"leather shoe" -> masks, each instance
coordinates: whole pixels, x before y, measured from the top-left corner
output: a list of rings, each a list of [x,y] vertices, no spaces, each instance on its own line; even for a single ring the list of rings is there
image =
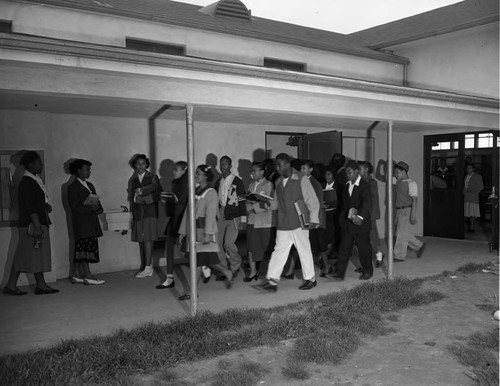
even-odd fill
[[[331,279],[338,281],[343,281],[344,279],[345,278],[341,276],[337,273],[332,273],[334,274],[328,274],[327,273],[326,278]]]
[[[309,290],[317,286],[317,281],[306,280],[299,288],[301,290]]]
[[[380,260],[376,260],[376,265],[375,263],[376,268],[380,268],[383,264],[383,262],[385,257],[382,253],[382,259]]]
[[[273,285],[266,281],[266,282],[256,285],[252,285],[253,288],[260,291],[275,292],[273,293],[277,292],[277,285]]]
[[[364,273],[358,278],[361,280],[367,280],[371,279],[373,275],[370,275],[366,273]]]
[[[220,275],[222,276],[217,276],[215,280],[215,281],[219,282],[220,281],[224,281],[226,280],[226,276],[224,275]]]
[[[250,282],[254,280],[257,281],[259,276],[259,273],[256,273],[256,274],[250,277],[248,276],[243,279],[244,282]]]
[[[362,273],[363,271],[364,270],[360,267],[356,269],[355,272],[356,273]]]
[[[83,284],[86,285],[100,285],[105,284],[105,281],[100,279],[91,279],[85,278]]]
[[[426,243],[423,243],[420,249],[416,252],[417,258],[420,258],[422,256],[426,246]]]
[[[224,282],[227,289],[231,289],[233,286],[234,282],[234,278],[229,279],[228,277]]]
[[[59,292],[59,290],[58,289],[50,288],[50,287],[46,289],[42,289],[38,287],[35,287],[34,293],[36,294],[34,295],[39,295],[54,294]]]
[[[172,280],[170,284],[166,285],[162,283],[162,284],[156,286],[157,289],[161,289],[174,288],[175,286],[175,280]]]
[[[17,288],[14,290],[7,287],[4,287],[3,290],[3,294],[13,296],[20,296],[27,295],[27,292],[22,291],[18,288]]]
[[[287,275],[282,275],[282,277],[290,280],[293,280],[295,276],[294,277],[294,273]]]

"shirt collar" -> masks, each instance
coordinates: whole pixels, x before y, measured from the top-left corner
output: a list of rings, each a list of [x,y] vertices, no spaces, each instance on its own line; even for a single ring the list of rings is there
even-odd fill
[[[357,180],[353,183],[352,184],[351,180],[347,181],[347,183],[345,184],[359,186],[361,180],[361,176],[358,176]]]

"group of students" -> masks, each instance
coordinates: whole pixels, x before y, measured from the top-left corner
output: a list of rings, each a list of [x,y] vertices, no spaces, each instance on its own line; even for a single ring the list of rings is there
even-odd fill
[[[377,267],[383,265],[383,257],[376,225],[380,215],[377,181],[373,177],[373,165],[368,162],[347,161],[343,155],[335,154],[330,165],[318,174],[320,167],[310,160],[298,161],[285,154],[279,154],[276,159],[252,163],[252,181],[246,189],[240,178],[231,172],[232,160],[227,155],[220,158],[221,177],[215,181],[215,172],[209,165],[199,165],[196,169],[195,179],[196,183],[195,210],[198,277],[206,283],[214,272],[215,280],[224,281],[227,288],[231,288],[242,267],[243,259],[235,241],[246,222],[247,266],[244,282],[256,281],[263,275],[263,280],[252,287],[265,291],[276,291],[280,278],[294,278],[295,256],[299,258],[304,280],[298,289],[308,290],[317,286],[314,264],[321,266],[321,277],[337,280],[344,280],[353,245],[357,246],[361,267],[357,269],[361,280],[369,280],[373,275],[373,259]],[[154,183],[158,184],[157,197],[164,202],[170,220],[166,231],[165,256],[167,260],[167,279],[156,288],[161,289],[175,287],[173,269],[174,245],[180,245],[182,250],[189,254],[186,238],[188,234],[187,208],[188,196],[187,166],[186,162],[177,162],[174,168],[174,179],[171,192],[160,193],[161,188],[152,173],[146,183],[140,183],[139,171],[130,193],[143,194],[139,189]],[[411,234],[409,224],[416,224],[417,199],[418,195],[416,183],[408,177],[408,164],[401,162],[395,165],[396,187],[396,211],[397,236],[394,259],[404,261],[408,248],[415,249],[419,258],[426,246]],[[145,229],[152,229],[148,236],[154,240],[156,236],[155,226],[148,227],[142,222],[143,214],[151,204],[132,205],[134,219],[133,234],[146,235]],[[151,260],[146,258],[144,269],[135,275],[140,278],[154,275]],[[191,296],[186,292],[179,300],[187,300]],[[289,261],[289,274],[282,272]]]
[[[378,268],[384,263],[375,221],[380,217],[377,181],[372,177],[373,167],[369,162],[347,161],[342,154],[335,154],[330,164],[322,170],[310,160],[301,162],[281,153],[273,160],[252,163],[252,181],[246,189],[240,178],[231,172],[232,160],[227,156],[221,157],[219,166],[222,176],[215,181],[216,171],[204,164],[197,166],[195,174],[196,187],[195,202],[196,253],[199,278],[206,283],[213,275],[230,289],[242,268],[243,260],[236,243],[239,233],[246,222],[247,256],[248,265],[243,282],[257,281],[263,275],[263,280],[252,287],[259,290],[274,292],[281,277],[294,278],[295,256],[299,258],[304,280],[298,289],[308,290],[317,286],[314,264],[321,266],[321,277],[337,280],[344,280],[353,245],[357,246],[361,266],[358,270],[361,280],[369,280],[373,274],[373,258]],[[134,172],[128,183],[128,197],[132,214],[131,240],[139,243],[141,270],[134,276],[141,278],[153,276],[152,259],[154,244],[158,239],[158,220],[160,208],[165,208],[169,221],[165,231],[166,280],[156,287],[161,289],[174,287],[174,253],[177,244],[184,253],[189,253],[188,233],[189,227],[187,206],[189,194],[186,162],[176,162],[173,171],[174,176],[171,192],[163,192],[158,176],[148,170],[150,162],[145,154],[136,154],[129,163]],[[50,224],[49,215],[51,208],[41,177],[41,159],[36,152],[29,152],[21,159],[26,171],[19,187],[20,234],[23,239],[17,250],[10,278],[3,292],[10,295],[25,295],[16,285],[19,272],[33,272],[37,281],[36,294],[58,293],[44,282],[42,273],[50,270],[50,246],[47,229]],[[92,274],[88,265],[99,261],[98,239],[103,234],[97,217],[103,212],[100,203],[89,201],[89,196],[98,194],[89,180],[92,162],[79,159],[71,163],[70,170],[74,178],[68,189],[75,245],[73,258],[74,270],[71,280],[74,284],[99,285],[105,283]],[[401,162],[395,166],[396,185],[397,233],[395,259],[404,261],[408,247],[415,249],[420,257],[425,245],[411,235],[409,225],[416,223],[417,190],[416,183],[408,178],[408,164]],[[282,275],[288,260],[290,273]],[[186,292],[179,300],[187,300],[191,296]]]

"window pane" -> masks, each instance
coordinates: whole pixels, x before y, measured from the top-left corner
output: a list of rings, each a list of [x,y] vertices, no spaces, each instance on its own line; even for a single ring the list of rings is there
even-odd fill
[[[473,148],[475,147],[474,134],[466,134],[465,137],[465,148]]]
[[[450,150],[451,148],[451,142],[438,142],[438,143],[433,145],[432,148],[432,150]]]
[[[459,147],[459,141],[455,141],[453,144],[453,149],[458,149]]]
[[[478,135],[478,148],[486,148],[493,147],[493,134],[491,133],[482,133]]]

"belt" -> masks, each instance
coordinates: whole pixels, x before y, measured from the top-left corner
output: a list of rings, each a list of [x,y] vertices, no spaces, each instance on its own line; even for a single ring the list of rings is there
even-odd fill
[[[401,207],[399,207],[395,208],[399,210],[400,209],[412,208],[411,207],[411,206],[405,206]]]

